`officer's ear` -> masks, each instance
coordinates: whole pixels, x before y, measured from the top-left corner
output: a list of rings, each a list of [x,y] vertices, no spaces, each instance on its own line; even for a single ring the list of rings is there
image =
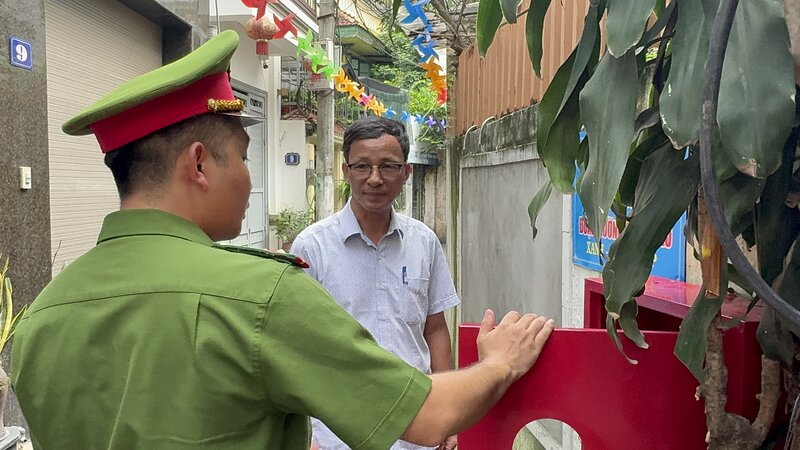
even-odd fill
[[[209,188],[208,170],[210,167],[211,156],[209,150],[201,142],[194,142],[185,148],[178,158],[176,165],[176,170],[185,181],[198,187],[205,190]]]

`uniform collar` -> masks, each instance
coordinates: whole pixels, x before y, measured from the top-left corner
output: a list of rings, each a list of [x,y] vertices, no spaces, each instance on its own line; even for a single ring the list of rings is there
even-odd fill
[[[349,199],[347,203],[342,209],[339,214],[340,228],[340,237],[343,242],[353,235],[359,235],[363,234],[362,230],[352,210],[351,203],[352,199]],[[396,230],[398,231],[398,235],[402,238],[404,233],[398,215],[392,206],[389,227],[385,236],[391,235]]]
[[[161,210],[151,209],[127,209],[114,212],[106,216],[98,238],[98,244],[105,241],[121,237],[147,235],[157,235],[170,236],[205,245],[212,245],[213,241],[195,224],[185,219]]]

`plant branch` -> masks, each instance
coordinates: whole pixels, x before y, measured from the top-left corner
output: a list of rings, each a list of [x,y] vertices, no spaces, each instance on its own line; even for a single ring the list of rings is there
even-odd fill
[[[705,409],[708,432],[706,441],[709,445],[709,450],[724,434],[726,413],[725,408],[727,401],[726,389],[727,385],[727,370],[724,363],[722,331],[719,329],[720,321],[719,315],[710,323],[708,331],[708,346],[706,356],[706,377],[703,383],[702,390],[705,400]]]
[[[708,213],[704,190],[702,187],[698,193],[698,210],[697,219],[700,232],[700,245],[701,267],[702,276],[706,290],[706,298],[714,298],[722,295],[721,276],[721,272],[723,259],[723,253],[721,245],[715,233],[711,222]]]
[[[781,370],[779,361],[771,360],[762,355],[761,386],[761,392],[757,396],[759,403],[759,410],[756,418],[752,425],[752,429],[756,440],[763,442],[767,435],[773,422],[778,401],[781,393],[780,384],[780,376]]]
[[[444,4],[442,0],[431,0],[430,4],[431,4],[439,16],[445,24],[446,28],[453,34],[453,39],[451,42],[451,47],[456,54],[456,56],[460,55],[466,47],[462,42],[458,32],[458,26],[454,21],[447,8]],[[463,18],[463,11],[462,16]]]

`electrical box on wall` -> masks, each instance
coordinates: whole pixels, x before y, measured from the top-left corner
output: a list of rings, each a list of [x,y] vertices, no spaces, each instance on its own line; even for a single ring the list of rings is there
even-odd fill
[[[25,190],[31,189],[32,185],[31,167],[21,166],[19,169],[19,181],[20,189]]]

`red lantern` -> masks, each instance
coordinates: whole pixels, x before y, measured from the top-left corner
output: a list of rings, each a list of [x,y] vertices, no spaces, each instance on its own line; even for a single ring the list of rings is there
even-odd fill
[[[252,39],[256,41],[256,53],[261,61],[264,68],[266,69],[269,55],[269,40],[282,37],[290,32],[297,36],[297,31],[291,22],[295,14],[290,14],[281,20],[275,18],[271,21],[265,17],[266,7],[267,3],[273,3],[278,0],[242,0],[243,4],[248,7],[257,9],[257,13],[256,17],[249,19],[245,26],[245,33]]]
[[[279,31],[277,26],[273,22],[263,16],[260,18],[251,18],[245,25],[245,31],[248,36],[256,41],[256,53],[264,63],[268,59],[269,53],[268,41]]]

